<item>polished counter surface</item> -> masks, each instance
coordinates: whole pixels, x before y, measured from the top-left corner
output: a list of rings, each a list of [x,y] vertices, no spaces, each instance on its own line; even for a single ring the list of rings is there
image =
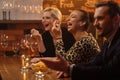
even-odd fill
[[[0,56],[0,73],[2,77],[3,80],[36,80],[35,75],[32,70],[29,70],[29,71],[25,73],[21,73],[20,68],[21,70],[21,61],[19,56]],[[40,80],[72,80],[69,78],[65,78],[57,79],[56,76],[56,72],[52,70],[51,69],[45,77],[43,77],[45,78]]]

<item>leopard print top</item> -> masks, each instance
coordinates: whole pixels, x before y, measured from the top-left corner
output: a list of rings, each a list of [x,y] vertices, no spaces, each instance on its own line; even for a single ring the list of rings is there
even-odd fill
[[[65,59],[70,63],[78,64],[79,63],[84,63],[84,64],[91,60],[92,59],[94,55],[97,55],[95,54],[100,52],[100,48],[99,48],[98,44],[95,39],[92,35],[92,34],[89,33],[89,35],[80,39],[80,40],[75,42],[71,48],[66,52],[65,53],[64,45],[62,40],[58,40],[56,43],[56,52],[62,54],[60,55],[64,56]]]

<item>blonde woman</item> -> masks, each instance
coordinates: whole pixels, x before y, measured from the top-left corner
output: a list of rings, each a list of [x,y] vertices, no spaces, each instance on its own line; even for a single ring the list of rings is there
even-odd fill
[[[49,8],[45,8],[43,12],[43,14],[42,23],[45,30],[46,31],[42,34],[40,34],[38,30],[34,29],[31,30],[31,34],[34,36],[37,36],[38,37],[38,41],[39,45],[38,43],[38,47],[40,54],[41,55],[47,57],[52,57],[56,56],[55,51],[54,42],[53,38],[51,34],[52,32],[52,28],[55,21],[57,21],[59,25],[61,24],[62,16],[62,15],[59,9],[51,7],[47,7]],[[61,28],[63,34],[61,35],[63,35],[62,39],[65,45],[65,50],[67,51],[72,45],[75,41],[75,40],[71,33],[68,32],[67,29],[63,28]]]

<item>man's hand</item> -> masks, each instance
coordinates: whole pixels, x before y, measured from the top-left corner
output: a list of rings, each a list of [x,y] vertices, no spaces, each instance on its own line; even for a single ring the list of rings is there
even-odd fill
[[[44,62],[47,66],[48,67],[55,70],[60,71],[67,72],[69,65],[65,59],[59,54],[56,54],[57,57],[55,58],[40,58],[40,60]]]
[[[32,60],[31,58],[31,63],[36,63],[40,61],[40,58],[33,58]]]

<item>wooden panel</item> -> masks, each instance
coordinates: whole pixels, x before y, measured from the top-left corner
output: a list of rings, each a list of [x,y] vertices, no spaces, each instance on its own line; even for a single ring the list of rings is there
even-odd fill
[[[41,20],[0,20],[0,34],[7,34],[8,36],[8,40],[9,46],[8,44],[7,48],[2,48],[0,43],[0,52],[7,51],[12,51],[12,43],[16,42],[14,41],[19,41],[19,43],[22,37],[23,39],[24,34],[30,33],[30,29],[35,28],[40,30],[41,33],[43,31],[42,27]]]
[[[24,34],[23,30],[0,30],[0,33],[3,34],[4,33],[8,35],[23,35]]]
[[[21,23],[19,24],[28,23],[33,23],[31,24],[41,23],[41,20],[0,20],[0,23],[5,24],[14,24],[18,23],[16,24]]]
[[[8,41],[8,46],[5,48],[4,49],[1,45],[1,41],[0,44],[0,51],[3,52],[8,51],[12,51],[12,43],[17,42],[15,41],[20,41],[21,39],[24,35],[24,31],[22,30],[0,30],[0,34],[6,34],[8,36],[7,43]]]
[[[8,35],[8,40],[16,40],[17,37],[22,36],[24,35],[24,31],[22,30],[0,30],[0,34],[4,34]]]

